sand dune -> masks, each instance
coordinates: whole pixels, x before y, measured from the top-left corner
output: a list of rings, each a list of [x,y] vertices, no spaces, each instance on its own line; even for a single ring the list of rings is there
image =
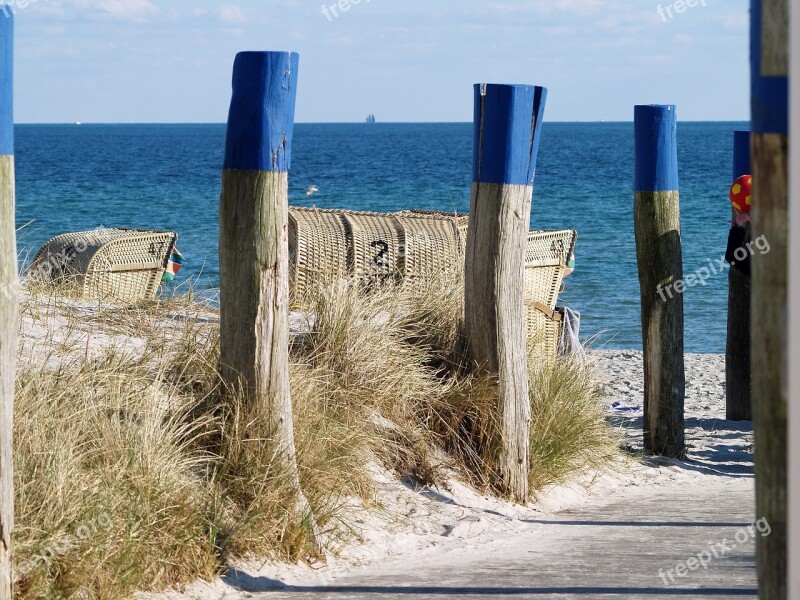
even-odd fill
[[[585,472],[571,482],[544,490],[530,506],[516,506],[478,493],[454,479],[448,489],[416,488],[375,466],[378,511],[354,505],[351,511],[354,540],[326,563],[313,566],[253,563],[237,565],[228,577],[211,585],[199,584],[179,593],[141,598],[247,598],[252,592],[291,586],[323,586],[361,574],[375,574],[424,555],[426,561],[467,562],[513,541],[530,530],[532,520],[563,514],[580,515],[582,511],[595,514],[604,507],[628,501],[634,514],[638,498],[650,498],[661,493],[665,498],[681,495],[690,504],[694,495],[702,503],[709,495],[742,497],[745,507],[752,503],[753,444],[751,423],[725,421],[724,355],[686,355],[686,437],[689,454],[685,461],[642,457],[642,408],[624,413],[609,412],[609,419],[621,428],[628,451],[607,473]],[[605,403],[621,402],[630,407],[641,407],[643,400],[642,354],[634,351],[597,351],[589,354],[605,387]]]

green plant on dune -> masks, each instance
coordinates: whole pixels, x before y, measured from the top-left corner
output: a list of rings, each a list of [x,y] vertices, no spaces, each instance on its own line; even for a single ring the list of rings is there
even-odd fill
[[[619,456],[620,433],[607,425],[602,406],[602,389],[596,380],[593,368],[578,359],[563,358],[557,361],[540,364],[533,363],[529,366],[532,413],[530,441],[531,470],[529,478],[531,490],[538,491],[549,485],[560,483],[577,472],[603,468]]]
[[[463,310],[463,283],[457,274],[445,273],[439,277],[418,285],[409,299],[413,307],[409,316],[410,327],[433,348],[432,354],[445,366],[449,385],[440,388],[440,393],[420,404],[422,423],[436,435],[437,443],[455,459],[455,464],[479,487],[489,489],[496,480],[495,461],[499,447],[497,436],[497,392],[491,377],[465,374],[461,325]],[[619,435],[606,423],[602,406],[602,391],[596,380],[593,367],[583,359],[561,357],[554,361],[537,360],[532,344],[529,349],[530,396],[532,408],[530,439],[530,487],[534,495],[548,485],[560,483],[577,472],[603,468],[618,457]]]
[[[200,450],[200,439],[209,426],[208,418],[185,419],[191,408],[191,400],[158,388],[149,375],[120,357],[110,357],[72,368],[23,373],[19,380],[15,416],[15,449],[17,596],[24,598],[64,598],[84,587],[100,598],[117,598],[146,582],[177,583],[189,573],[207,577],[214,573],[215,563],[207,551],[208,522],[213,521],[213,490],[206,485],[201,474],[211,467],[212,457]],[[100,515],[107,515],[109,526],[75,542],[79,529]]]

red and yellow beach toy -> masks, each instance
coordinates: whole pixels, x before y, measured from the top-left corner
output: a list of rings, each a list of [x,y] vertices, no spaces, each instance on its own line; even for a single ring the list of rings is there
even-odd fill
[[[751,197],[752,175],[741,175],[734,183],[730,189],[729,195],[731,203],[738,212],[747,213],[751,212]]]

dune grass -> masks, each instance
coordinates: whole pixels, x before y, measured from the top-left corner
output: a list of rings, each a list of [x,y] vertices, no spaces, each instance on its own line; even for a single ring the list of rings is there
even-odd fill
[[[291,482],[275,460],[268,427],[246,402],[225,390],[218,373],[218,331],[213,312],[180,298],[135,307],[74,311],[68,301],[55,303],[37,293],[26,295],[22,313],[34,323],[57,311],[64,331],[45,340],[38,360],[27,360],[18,378],[15,420],[17,598],[123,598],[137,590],[154,590],[222,573],[230,561],[253,556],[291,561],[319,559],[319,550],[308,528],[293,522]],[[348,541],[347,504],[354,497],[367,507],[376,501],[368,465],[376,461],[419,484],[445,486],[454,472],[491,492],[497,399],[493,381],[466,373],[462,355],[460,278],[445,274],[432,281],[373,285],[367,290],[336,281],[316,286],[300,302],[308,321],[292,341],[290,375],[301,482],[328,550]],[[534,417],[531,435],[532,489],[540,489],[584,469],[600,467],[615,455],[616,440],[604,421],[592,372],[584,364],[531,365],[531,399]],[[83,334],[100,330],[140,340],[128,350],[68,351],[88,344]]]

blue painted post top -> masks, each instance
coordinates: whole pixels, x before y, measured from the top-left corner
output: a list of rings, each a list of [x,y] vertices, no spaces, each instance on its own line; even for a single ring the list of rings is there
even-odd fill
[[[523,85],[475,84],[473,182],[504,184],[533,185],[542,127],[547,91],[544,87]]]
[[[751,163],[750,131],[734,131],[733,173],[732,181],[734,181],[743,175],[747,175],[752,174]]]
[[[10,11],[0,11],[0,155],[14,155],[13,94],[13,64],[14,32],[14,17]]]
[[[290,169],[299,58],[298,54],[286,52],[242,52],[236,56],[233,71],[233,92],[228,121],[224,165],[224,169],[286,172]]]
[[[672,105],[640,105],[635,107],[634,123],[635,133],[635,192],[675,191],[679,190],[677,150],[677,128],[676,107]]]
[[[752,132],[760,134],[787,134],[789,118],[789,95],[788,76],[762,76],[762,31],[763,19],[762,8],[763,0],[751,0],[751,33],[750,37],[751,45],[751,92]]]

